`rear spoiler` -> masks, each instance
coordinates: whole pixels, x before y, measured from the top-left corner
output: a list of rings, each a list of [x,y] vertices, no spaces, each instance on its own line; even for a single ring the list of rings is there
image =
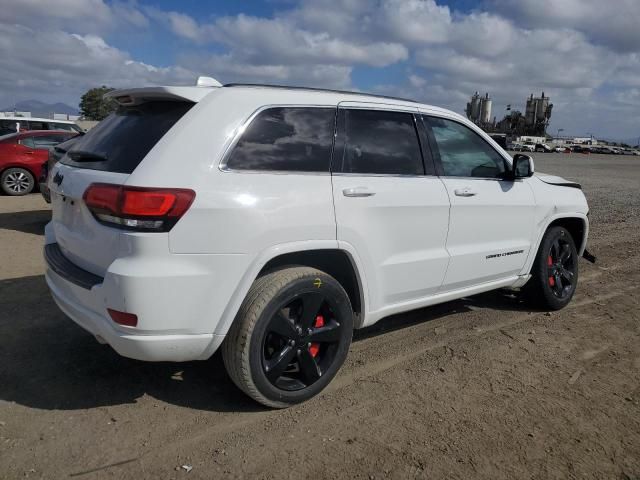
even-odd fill
[[[184,101],[197,103],[214,90],[222,85],[215,81],[202,81],[202,79],[207,77],[199,77],[197,86],[164,86],[124,89],[114,90],[104,95],[104,99],[113,99],[119,104],[125,106],[132,106],[141,104],[150,101]]]

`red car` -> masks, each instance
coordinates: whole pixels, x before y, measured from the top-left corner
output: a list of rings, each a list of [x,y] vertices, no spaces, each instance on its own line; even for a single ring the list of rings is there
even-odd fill
[[[0,187],[5,194],[14,196],[28,194],[33,190],[40,175],[43,164],[47,161],[49,148],[78,134],[75,132],[46,130],[48,131],[30,131],[0,136]]]

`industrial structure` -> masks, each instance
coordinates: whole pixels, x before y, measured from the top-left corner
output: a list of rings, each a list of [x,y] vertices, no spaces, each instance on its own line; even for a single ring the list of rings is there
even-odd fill
[[[481,127],[488,126],[491,121],[491,117],[492,101],[487,92],[484,97],[481,97],[477,91],[471,98],[471,101],[467,103],[466,110],[466,114],[469,119]]]
[[[476,124],[488,132],[505,134],[510,137],[527,135],[532,136],[545,137],[551,116],[553,107],[549,97],[542,92],[541,97],[535,97],[532,93],[526,101],[525,114],[518,110],[511,110],[511,105],[507,105],[507,113],[502,120],[496,121],[495,117],[491,121],[492,100],[487,92],[483,98],[476,91],[465,109],[467,117]]]

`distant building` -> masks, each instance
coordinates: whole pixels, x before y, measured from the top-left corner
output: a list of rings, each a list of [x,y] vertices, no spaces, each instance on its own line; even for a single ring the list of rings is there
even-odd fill
[[[78,115],[74,115],[59,113],[46,113],[34,115],[32,112],[24,111],[5,111],[0,113],[0,118],[5,117],[20,117],[29,118],[34,117],[50,119],[55,120],[63,120],[76,121],[81,117]]]
[[[23,117],[27,118],[32,117],[32,113],[31,112],[23,111],[6,111],[4,112],[0,112],[0,117]]]
[[[547,140],[545,136],[539,137],[541,136],[534,136],[522,135],[524,136],[519,136],[517,139],[518,142],[530,144],[536,144],[540,143],[542,144],[546,143]]]
[[[476,91],[474,95],[472,95],[470,102],[467,103],[466,112],[467,118],[478,125],[483,126],[488,126],[491,121],[492,100],[487,92],[484,97],[480,97],[479,92]]]
[[[547,126],[548,126],[553,106],[549,101],[549,97],[546,98],[543,91],[541,97],[534,98],[533,93],[526,102],[525,119],[525,125],[528,129],[532,130],[534,135],[545,135]]]
[[[66,120],[75,121],[79,119],[80,117],[79,115],[61,114],[57,113],[53,113],[52,118],[52,119],[57,120]]]
[[[525,114],[518,110],[510,110],[512,105],[508,105],[509,113],[505,115],[503,119],[496,123],[493,131],[505,133],[511,136],[528,136],[545,138],[548,125],[551,117],[553,106],[550,102],[550,98],[543,93],[540,97],[534,97],[532,93],[526,101]]]

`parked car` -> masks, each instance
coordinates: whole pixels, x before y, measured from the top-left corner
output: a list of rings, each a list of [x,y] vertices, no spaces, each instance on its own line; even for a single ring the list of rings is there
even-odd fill
[[[8,134],[0,137],[0,187],[6,195],[25,195],[34,190],[36,179],[40,178],[42,166],[48,155],[48,148],[78,134],[76,132],[64,131],[32,131],[28,132]]]
[[[579,145],[575,145],[571,147],[571,148],[573,152],[585,154],[590,154],[591,152],[590,147]]]
[[[517,143],[509,143],[507,146],[507,150],[518,151],[520,151],[521,147],[521,144]]]
[[[557,146],[554,148],[554,152],[558,153],[570,153],[571,149],[565,146]],[[567,151],[568,149],[568,152]]]
[[[39,179],[39,187],[41,194],[46,202],[50,204],[50,194],[48,185],[49,173],[54,165],[64,156],[68,150],[81,136],[84,132],[83,133],[72,137],[65,141],[55,146],[49,147],[47,160],[43,163]]]
[[[124,356],[149,361],[205,360],[220,348],[225,366],[235,384],[255,400],[271,407],[282,408],[307,400],[324,389],[345,361],[354,329],[370,326],[386,316],[499,288],[523,289],[537,308],[558,310],[569,303],[577,287],[578,261],[585,249],[589,224],[587,202],[579,185],[556,176],[535,175],[532,157],[520,154],[512,158],[475,125],[456,113],[401,99],[338,91],[234,84],[214,87],[152,87],[115,91],[107,94],[121,103],[118,110],[77,141],[51,172],[52,221],[45,228],[46,281],[57,304],[70,318]]]
[[[534,152],[535,150],[535,145],[531,144],[525,144],[521,145],[520,151],[527,152]]]
[[[535,145],[535,152],[549,153],[553,152],[553,150],[549,145],[541,143],[539,143]]]
[[[0,117],[0,135],[37,130],[44,130],[67,131],[77,133],[84,132],[81,128],[72,121],[64,120],[56,120],[32,117],[17,117]]]

